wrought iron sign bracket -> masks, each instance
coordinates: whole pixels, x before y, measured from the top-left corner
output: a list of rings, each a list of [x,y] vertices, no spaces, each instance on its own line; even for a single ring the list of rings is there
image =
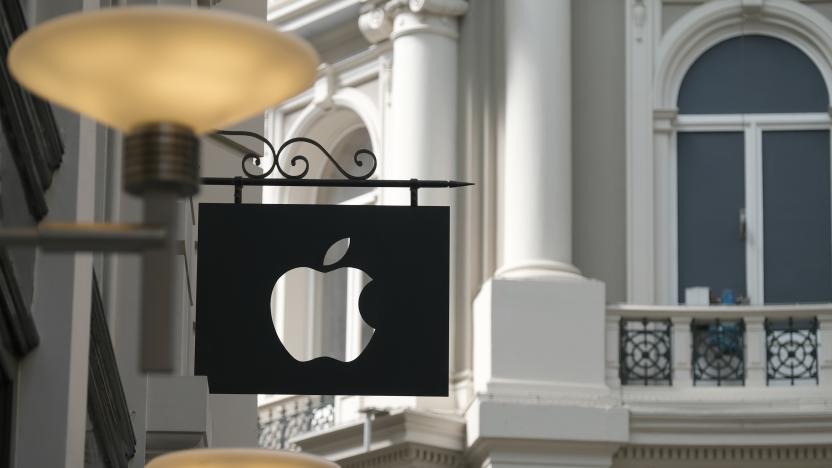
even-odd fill
[[[362,168],[369,163],[369,170],[360,175],[352,174],[339,164],[333,156],[318,142],[309,138],[298,137],[287,140],[277,149],[264,137],[254,132],[221,130],[211,135],[213,139],[233,150],[243,154],[242,169],[245,176],[227,177],[202,177],[202,185],[234,186],[234,204],[242,204],[242,191],[244,186],[348,187],[408,188],[410,192],[410,206],[418,206],[418,190],[425,188],[453,188],[474,185],[473,183],[450,180],[393,179],[389,180],[371,179],[377,166],[376,156],[369,149],[361,149],[355,152],[352,159],[356,167]],[[293,144],[306,144],[314,147],[346,178],[342,179],[305,179],[310,167],[309,159],[300,153],[289,158],[288,168],[281,166],[281,154]],[[254,138],[265,144],[271,151],[272,163],[270,167],[259,174],[250,171],[248,165],[260,166],[263,156],[253,152],[246,147],[231,140],[226,136],[244,136]],[[283,178],[269,178],[276,170]]]
[[[355,175],[348,172],[317,141],[303,137],[298,137],[286,141],[276,151],[270,142],[262,136],[252,132],[221,130],[210,136],[235,151],[243,153],[242,169],[245,176],[227,177],[203,177],[202,185],[234,186],[234,204],[241,204],[244,186],[357,187],[410,188],[410,206],[418,206],[418,190],[425,188],[452,188],[472,185],[474,183],[444,180],[386,180],[370,179],[377,166],[376,156],[368,149],[358,150],[353,157],[355,165],[360,168],[369,162],[370,168],[365,174]],[[54,251],[127,252],[162,248],[165,244],[168,234],[163,226],[97,223],[78,224],[74,223],[41,223],[37,228],[0,228],[0,245],[28,245]],[[294,156],[288,161],[291,167],[301,166],[297,174],[288,173],[279,163],[281,153],[291,145],[299,143],[308,144],[318,149],[346,179],[304,179],[309,170],[309,160],[303,155]],[[251,173],[246,166],[252,163],[259,166],[262,156],[252,152],[246,147],[228,139],[223,135],[236,135],[256,138],[268,146],[272,153],[272,166],[261,174]],[[284,178],[267,178],[276,170]]]

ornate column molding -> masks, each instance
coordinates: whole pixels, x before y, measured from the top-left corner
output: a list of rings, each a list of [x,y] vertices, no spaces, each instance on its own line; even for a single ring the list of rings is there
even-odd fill
[[[454,39],[459,38],[455,18],[462,15],[467,11],[468,3],[464,0],[390,0],[377,2],[368,2],[367,10],[359,16],[359,28],[367,39],[372,43],[377,43],[389,38],[394,39],[403,35],[421,32],[425,32],[443,35]]]
[[[359,16],[358,23],[359,29],[368,41],[374,44],[381,42],[389,38],[393,30],[393,25],[392,20],[383,7],[374,7],[364,12]]]

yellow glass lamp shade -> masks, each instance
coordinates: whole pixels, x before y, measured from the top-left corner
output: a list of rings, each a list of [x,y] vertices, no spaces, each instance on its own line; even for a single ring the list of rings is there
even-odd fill
[[[155,458],[147,464],[145,468],[285,468],[339,468],[337,464],[319,457],[299,453],[260,449],[195,449],[169,453]]]
[[[318,59],[314,49],[302,40],[244,16],[213,11],[171,7],[122,7],[62,16],[34,27],[16,40],[8,54],[8,64],[12,74],[25,88],[48,100],[125,132],[130,132],[145,124],[160,122],[181,125],[198,134],[235,123],[279,103],[307,88],[315,77]]]

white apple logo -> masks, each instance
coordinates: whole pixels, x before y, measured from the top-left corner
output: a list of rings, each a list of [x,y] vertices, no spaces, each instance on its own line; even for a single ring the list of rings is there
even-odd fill
[[[290,355],[297,361],[305,362],[321,358],[329,358],[343,362],[350,362],[359,356],[366,347],[375,330],[364,320],[359,311],[358,301],[364,287],[373,280],[361,269],[337,265],[344,257],[349,249],[350,239],[344,238],[335,242],[327,249],[320,267],[298,267],[285,272],[275,283],[273,297],[286,300],[285,305],[272,313],[274,324],[279,338]],[[292,341],[289,337],[293,332],[303,334],[307,339]],[[288,318],[287,314],[298,314],[299,310],[309,316]],[[300,325],[290,331],[292,319]],[[329,307],[327,318],[323,318],[325,305]],[[321,322],[312,326],[315,319]],[[286,294],[294,295],[294,300]],[[312,312],[317,308],[319,313]]]

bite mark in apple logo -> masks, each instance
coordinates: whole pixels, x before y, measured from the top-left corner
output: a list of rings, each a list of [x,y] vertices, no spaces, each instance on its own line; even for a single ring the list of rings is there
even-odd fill
[[[278,314],[273,311],[272,316],[278,337],[284,345],[288,353],[298,362],[306,362],[321,359],[330,359],[342,362],[350,362],[359,357],[369,343],[375,329],[367,320],[360,307],[360,297],[364,292],[364,288],[374,279],[361,269],[340,265],[349,249],[351,239],[347,237],[334,242],[327,250],[320,266],[310,267],[305,266],[293,268],[279,277],[275,284],[273,294],[285,290],[288,278],[301,278],[320,288],[327,279],[346,279],[344,286],[351,285],[349,281],[358,282],[358,288],[350,288],[358,291],[355,295],[348,294],[346,287],[340,292],[347,293],[346,307],[357,311],[363,325],[363,333],[369,333],[369,339],[365,336],[360,339],[362,346],[358,347],[348,347],[343,360],[336,350],[322,345],[319,354],[308,357],[300,354],[290,346],[286,346],[287,340],[285,327],[281,326],[277,321]],[[344,332],[349,329],[349,325],[345,323],[343,329],[337,327],[336,331]],[[351,320],[348,313],[344,320]]]

